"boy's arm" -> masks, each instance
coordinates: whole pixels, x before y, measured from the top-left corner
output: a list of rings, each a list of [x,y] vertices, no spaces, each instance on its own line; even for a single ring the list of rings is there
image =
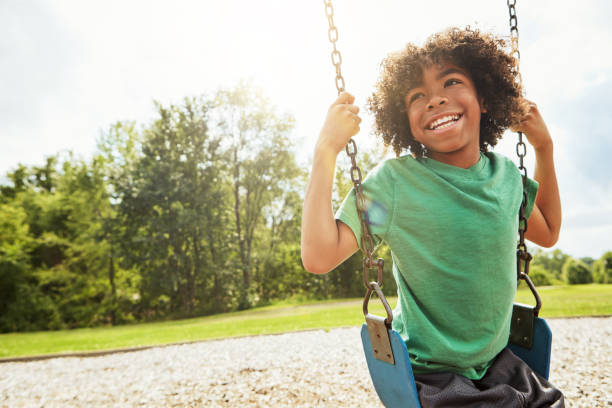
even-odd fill
[[[356,239],[352,231],[346,224],[335,220],[332,208],[332,190],[335,166],[338,153],[344,148],[350,138],[358,132],[361,119],[357,115],[359,108],[353,104],[355,98],[347,93],[342,93],[330,108],[324,125],[321,131],[315,150],[312,169],[305,197],[302,216],[301,243],[301,255],[305,269],[312,273],[320,274],[327,273],[359,249]]]
[[[534,175],[534,179],[538,182],[539,186],[534,207],[529,219],[527,231],[525,237],[538,245],[545,247],[552,247],[558,240],[561,224],[562,214],[560,198],[553,158],[553,142],[543,119],[534,103],[524,100],[527,107],[527,113],[516,130],[522,131],[535,150],[536,158],[536,167]]]

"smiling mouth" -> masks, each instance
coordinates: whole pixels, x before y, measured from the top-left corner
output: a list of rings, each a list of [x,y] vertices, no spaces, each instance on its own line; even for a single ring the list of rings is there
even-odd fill
[[[432,130],[440,130],[451,126],[460,119],[464,115],[458,114],[449,114],[430,123],[425,129]]]

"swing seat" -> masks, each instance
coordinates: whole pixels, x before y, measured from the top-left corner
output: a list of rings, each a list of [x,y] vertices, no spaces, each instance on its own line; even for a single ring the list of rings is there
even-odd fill
[[[391,329],[387,329],[394,360],[394,365],[378,359],[372,346],[368,325],[364,323],[361,330],[362,343],[367,363],[374,386],[379,397],[385,407],[420,408],[418,394],[406,345],[397,332]],[[513,331],[508,346],[510,350],[528,364],[532,370],[547,380],[549,374],[552,333],[545,320],[538,317],[533,312],[534,307],[516,304],[513,311],[512,324]],[[520,345],[514,344],[517,338]],[[517,325],[522,327],[516,332]]]
[[[533,314],[533,307],[519,304],[515,304],[514,308],[510,339],[507,347],[517,356],[527,363],[532,370],[548,381],[549,376],[551,353],[552,333],[548,325],[544,319],[537,317]],[[524,335],[519,340],[518,336],[521,331],[515,327],[520,324],[517,317],[519,313],[517,309],[522,309],[523,315],[534,316],[526,320],[530,326],[533,321],[533,327],[528,329],[533,338],[531,339]]]
[[[375,389],[382,403],[387,407],[403,407],[420,408],[421,406],[419,402],[418,395],[408,352],[406,345],[398,333],[394,330],[388,329],[389,336],[395,364],[391,364],[380,360],[375,357],[371,342],[367,324],[363,323],[361,331],[361,337],[367,363]]]

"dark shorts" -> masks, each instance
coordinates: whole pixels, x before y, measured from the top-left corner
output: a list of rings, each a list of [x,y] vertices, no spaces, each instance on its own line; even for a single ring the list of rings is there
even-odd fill
[[[563,394],[546,380],[532,371],[528,365],[506,348],[496,358],[493,364],[481,380],[471,380],[461,375],[450,373],[415,374],[415,380],[422,408],[439,407],[525,407],[533,408],[542,407],[560,408],[565,406]]]

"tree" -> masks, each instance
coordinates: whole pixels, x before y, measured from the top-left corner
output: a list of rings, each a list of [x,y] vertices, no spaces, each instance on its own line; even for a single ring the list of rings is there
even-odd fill
[[[124,198],[122,194],[128,190],[128,186],[132,184],[131,176],[135,173],[135,167],[141,157],[142,139],[141,135],[135,128],[135,122],[123,122],[119,121],[110,126],[109,130],[101,135],[97,142],[98,151],[95,159],[103,166],[105,175],[104,180],[107,190],[108,199],[110,204],[108,210],[101,214],[101,228],[99,232],[100,237],[107,242],[107,258],[106,267],[110,292],[107,298],[111,324],[134,320],[132,310],[134,305],[140,298],[139,286],[141,281],[140,270],[134,265],[126,266],[124,249],[131,246],[122,240],[125,235],[125,227],[119,211],[119,207]]]
[[[221,139],[208,132],[208,105],[193,98],[185,100],[182,106],[171,105],[167,107],[157,104],[159,116],[151,128],[145,130],[145,136],[142,145],[142,155],[129,176],[130,182],[120,187],[121,201],[120,210],[130,254],[125,256],[130,266],[138,266],[142,271],[141,284],[142,304],[147,315],[163,315],[173,313],[183,316],[193,316],[203,299],[212,307],[215,297],[206,296],[197,288],[208,289],[211,275],[216,284],[215,294],[223,292],[218,274],[222,272],[226,257],[223,252],[229,246],[223,243],[229,236],[225,221],[227,209],[227,200],[222,161]]]
[[[529,275],[531,279],[535,286],[546,286],[552,284],[553,278],[551,274],[542,267],[538,265],[530,266]]]
[[[235,264],[242,276],[240,291],[239,308],[244,309],[255,303],[256,288],[252,284],[252,274],[256,266],[254,262],[255,239],[258,230],[270,222],[275,204],[282,201],[283,192],[290,190],[293,182],[301,175],[296,164],[288,135],[294,124],[293,118],[287,115],[278,115],[259,91],[254,90],[244,83],[240,83],[235,89],[221,89],[216,95],[213,103],[214,111],[211,131],[223,139],[228,150],[228,175],[232,187],[234,239],[238,255]]]
[[[531,263],[532,266],[538,265],[551,273],[555,279],[562,279],[562,269],[567,260],[570,256],[564,253],[558,249],[548,252],[543,251],[539,249],[534,252],[534,257]]]
[[[570,284],[584,284],[593,282],[593,277],[591,272],[587,266],[582,262],[571,257],[567,259],[567,260],[563,266],[563,270],[562,274],[564,281]]]
[[[75,159],[69,154],[60,166],[55,156],[46,159],[45,166],[28,168],[21,165],[12,175],[13,186],[3,191],[11,191],[6,204],[5,213],[11,214],[15,236],[24,238],[17,240],[28,244],[14,246],[9,239],[0,243],[0,251],[7,251],[3,268],[11,277],[11,294],[4,297],[8,301],[3,326],[16,330],[27,330],[94,325],[105,321],[104,303],[104,288],[99,279],[99,264],[104,246],[96,237],[99,226],[98,215],[108,204],[105,195],[101,169],[95,163],[89,164]],[[14,254],[17,247],[21,248],[18,263],[10,261],[9,252]],[[21,209],[16,212],[10,208]]]
[[[40,232],[35,250],[35,264],[42,291],[52,298],[60,313],[63,323],[71,327],[92,326],[107,322],[109,317],[106,300],[109,291],[104,273],[108,243],[99,234],[104,213],[108,211],[110,205],[104,180],[103,166],[96,159],[89,163],[69,157],[62,163],[53,191],[43,190],[31,203],[39,202],[40,211],[36,211],[34,206],[29,211],[40,219],[31,221],[30,225]]]
[[[604,253],[600,259],[594,262],[593,267],[593,272],[594,282],[603,284],[612,283],[612,251],[607,251],[609,252]]]
[[[593,265],[596,260],[594,258],[590,257],[586,256],[588,257],[583,257],[578,259],[583,262],[587,267],[592,268]]]
[[[0,204],[0,332],[24,331],[48,328],[56,328],[61,326],[59,314],[54,304],[50,299],[40,292],[37,279],[33,272],[30,253],[33,244],[26,221],[26,214],[17,201],[5,204]]]

